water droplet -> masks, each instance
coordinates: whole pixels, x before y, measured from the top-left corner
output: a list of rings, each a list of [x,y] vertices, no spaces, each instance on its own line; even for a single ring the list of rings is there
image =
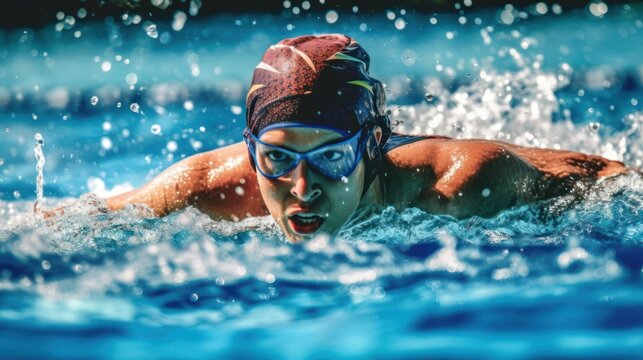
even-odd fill
[[[183,104],[184,109],[187,111],[193,111],[194,109],[194,103],[190,100],[186,100]]]
[[[100,99],[96,96],[92,96],[90,101],[91,103],[91,105],[97,105],[97,104],[99,100]]]
[[[236,115],[240,115],[242,112],[242,108],[240,106],[234,105],[232,106],[231,107],[231,112]]]
[[[160,125],[158,124],[153,124],[150,129],[150,132],[155,135],[159,135],[160,134],[162,129]]]
[[[430,102],[433,101],[434,97],[432,94],[428,93],[425,94],[425,99]]]
[[[198,294],[194,293],[193,292],[190,296],[190,301],[192,302],[196,302],[200,299],[199,298]]]
[[[112,128],[112,124],[108,121],[104,121],[102,125],[102,129],[107,132],[108,130],[109,132]]]
[[[147,35],[152,38],[154,39],[158,38],[158,33],[156,24],[152,23],[147,23],[144,27],[145,30]]]
[[[137,75],[134,73],[128,73],[125,78],[126,83],[131,86],[135,85],[137,83],[138,79]]]
[[[178,148],[178,144],[175,142],[177,141],[170,140],[166,145],[166,149],[170,152],[175,152]]]
[[[326,20],[329,24],[333,24],[334,23],[338,20],[339,15],[336,10],[331,10],[327,12],[325,16]]]
[[[111,70],[111,62],[107,61],[104,61],[101,65],[101,67],[102,71],[107,72]]]
[[[266,282],[271,284],[275,282],[276,278],[274,274],[268,273],[267,275],[266,273],[265,280]]]
[[[179,10],[174,13],[174,16],[172,24],[172,29],[175,31],[181,31],[184,27],[185,23],[187,19],[187,15],[182,11]]]
[[[36,133],[34,137],[35,140],[38,145],[44,145],[44,139],[40,133]]]
[[[16,191],[13,192],[13,194],[14,198],[19,199],[21,196],[20,192],[16,190]]]
[[[138,113],[140,108],[139,109],[139,104],[137,103],[132,103],[130,106],[130,110],[133,112]]]
[[[50,270],[51,266],[50,262],[47,260],[43,260],[41,263],[42,268],[45,270]]]
[[[342,182],[347,183],[349,182],[348,178],[344,176],[342,176],[341,179]]]
[[[110,138],[108,137],[102,137],[100,142],[101,146],[104,150],[110,150],[113,146],[113,144]]]
[[[489,196],[491,192],[490,189],[486,188],[484,188],[481,193],[482,196],[486,198],[487,197]]]
[[[245,190],[242,187],[238,186],[236,187],[235,188],[235,193],[240,196],[243,196],[245,194]]]
[[[588,125],[589,130],[593,131],[597,131],[600,127],[600,123],[596,122],[590,122]]]
[[[406,26],[406,21],[402,18],[397,18],[394,23],[395,28],[398,30],[403,30]]]

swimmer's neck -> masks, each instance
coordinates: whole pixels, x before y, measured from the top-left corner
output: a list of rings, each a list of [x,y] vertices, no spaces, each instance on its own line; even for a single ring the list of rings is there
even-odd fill
[[[381,212],[388,204],[383,188],[380,176],[377,176],[371,183],[365,194],[362,197],[355,211],[343,227],[346,228],[352,226],[369,219],[372,216]]]

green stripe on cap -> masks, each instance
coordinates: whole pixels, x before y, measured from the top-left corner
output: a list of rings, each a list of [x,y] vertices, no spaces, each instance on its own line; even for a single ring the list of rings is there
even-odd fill
[[[373,91],[373,87],[368,81],[360,80],[355,80],[351,81],[346,82],[353,85],[355,85],[360,86],[366,88],[370,93],[374,95]]]
[[[341,60],[352,61],[361,63],[364,67],[364,69],[368,69],[366,65],[363,61],[353,57],[349,55],[347,55],[341,52],[338,52],[333,55],[326,60]]]

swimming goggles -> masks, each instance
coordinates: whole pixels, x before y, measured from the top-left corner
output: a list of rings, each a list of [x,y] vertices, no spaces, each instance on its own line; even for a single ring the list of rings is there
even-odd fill
[[[339,180],[350,175],[354,171],[362,157],[365,146],[366,136],[362,136],[365,132],[362,128],[353,136],[343,141],[322,146],[303,153],[296,152],[282,147],[265,143],[260,140],[248,128],[244,132],[244,139],[257,169],[263,176],[273,179],[278,178],[292,171],[304,158],[310,166],[323,175],[335,180]]]

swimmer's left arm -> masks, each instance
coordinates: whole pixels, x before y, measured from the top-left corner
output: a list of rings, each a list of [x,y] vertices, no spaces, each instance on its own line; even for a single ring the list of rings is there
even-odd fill
[[[563,194],[572,190],[574,183],[581,180],[591,180],[623,173],[629,171],[622,163],[605,159],[601,157],[566,151],[543,149],[531,149],[495,141],[475,140],[441,140],[429,145],[430,167],[434,173],[434,179],[421,195],[420,206],[431,212],[446,214],[461,218],[477,215],[482,216],[491,216],[507,208]]]

